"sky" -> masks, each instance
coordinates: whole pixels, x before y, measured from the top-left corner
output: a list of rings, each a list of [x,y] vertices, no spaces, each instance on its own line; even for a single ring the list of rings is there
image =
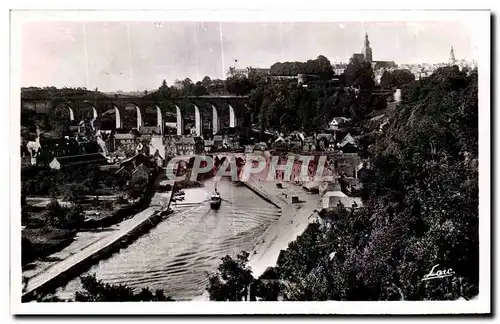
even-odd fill
[[[425,62],[429,63],[448,62],[452,45],[457,59],[476,60],[477,49],[473,29],[470,25],[457,22],[424,22],[420,23],[388,22],[365,23],[355,22],[280,23],[242,22],[94,22],[31,22],[24,24],[22,32],[22,86],[85,87],[89,89],[98,88],[102,92],[149,90],[158,88],[164,78],[170,86],[177,79],[189,78],[195,82],[207,75],[212,78],[223,78],[229,67],[244,68],[249,66],[268,68],[275,62],[294,61],[305,61],[324,54],[331,62],[347,62],[353,53],[358,53],[362,50],[365,32],[368,33],[374,60],[392,60],[399,64]]]

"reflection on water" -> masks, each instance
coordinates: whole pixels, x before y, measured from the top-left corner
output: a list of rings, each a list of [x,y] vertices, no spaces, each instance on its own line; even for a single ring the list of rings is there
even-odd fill
[[[224,200],[219,210],[212,210],[207,201],[213,190],[213,181],[208,181],[205,188],[185,189],[185,201],[172,206],[176,212],[138,240],[110,258],[102,261],[90,269],[89,273],[96,273],[98,278],[112,284],[125,284],[137,289],[148,287],[153,290],[164,289],[166,294],[177,300],[189,300],[203,293],[208,282],[206,272],[213,272],[219,263],[220,258],[228,254],[234,256],[244,250],[250,252],[268,226],[280,216],[279,209],[258,197],[244,186],[236,186],[231,182],[222,180],[217,187]],[[65,287],[58,290],[57,295],[62,298],[73,298],[74,294],[80,287],[80,279],[74,279]]]

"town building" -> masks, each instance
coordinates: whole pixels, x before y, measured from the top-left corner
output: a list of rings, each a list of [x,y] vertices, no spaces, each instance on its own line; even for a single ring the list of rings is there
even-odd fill
[[[201,137],[182,137],[175,143],[176,147],[176,151],[177,155],[182,156],[189,156],[204,153],[205,149],[205,143]]]
[[[212,140],[204,140],[204,149],[205,153],[213,152],[212,151],[214,145],[214,141]]]
[[[271,69],[267,68],[259,68],[249,67],[242,69],[237,69],[237,68],[233,66],[234,67],[229,67],[229,69],[227,73],[227,76],[231,77],[238,76],[243,76],[247,78],[253,74],[258,75],[265,76],[269,75]]]
[[[349,125],[351,120],[350,118],[342,117],[334,117],[329,123],[328,125],[330,130],[336,130],[340,129]]]
[[[160,167],[164,166],[159,164],[158,163],[160,163],[161,161],[162,165],[166,158],[166,145],[164,136],[158,135],[152,135],[150,140],[149,147],[149,155],[154,157]]]
[[[336,64],[332,64],[332,67],[334,75],[339,76],[343,74],[347,67],[347,63],[334,63]]]
[[[305,138],[302,148],[303,151],[308,152],[312,152],[316,151],[316,142],[313,136],[309,136]]]
[[[338,144],[337,142],[337,146],[342,152],[347,153],[354,153],[358,152],[358,149],[357,142],[354,138],[349,132]]]
[[[385,69],[392,69],[397,67],[397,64],[393,61],[373,61],[373,53],[369,39],[367,31],[365,37],[363,48],[361,53],[354,53],[352,57],[353,59],[361,62],[365,61],[371,63],[373,69],[375,74],[378,74],[375,72]]]
[[[20,145],[21,153],[21,167],[25,167],[33,165],[32,162],[32,155],[30,151],[28,150],[26,146]],[[36,163],[36,158],[34,161],[35,165]]]
[[[111,137],[114,142],[114,149],[116,150],[120,150],[124,152],[134,152],[136,148],[136,138],[135,134],[130,133],[120,134],[122,133],[118,133]]]

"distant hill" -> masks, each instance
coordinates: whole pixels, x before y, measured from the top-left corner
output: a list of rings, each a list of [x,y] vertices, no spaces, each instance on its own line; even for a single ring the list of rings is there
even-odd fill
[[[37,87],[25,87],[21,89],[21,99],[56,99],[61,98],[82,97],[86,97],[94,99],[105,98],[110,97],[104,93],[97,91],[92,91],[85,88],[67,88],[45,87],[41,88]]]
[[[106,95],[114,96],[115,95],[121,96],[125,96],[142,97],[152,92],[157,91],[155,90],[146,90],[144,91],[133,91],[125,92],[121,91],[111,92],[105,92]]]

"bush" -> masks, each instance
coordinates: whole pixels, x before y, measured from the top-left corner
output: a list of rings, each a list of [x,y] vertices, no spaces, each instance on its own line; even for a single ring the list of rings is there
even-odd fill
[[[172,298],[165,295],[163,290],[157,290],[153,293],[148,288],[144,288],[138,293],[134,293],[133,289],[125,285],[113,285],[104,283],[100,280],[97,280],[95,275],[80,277],[83,287],[83,289],[75,293],[75,301],[80,302],[120,302],[143,301],[176,301]]]

